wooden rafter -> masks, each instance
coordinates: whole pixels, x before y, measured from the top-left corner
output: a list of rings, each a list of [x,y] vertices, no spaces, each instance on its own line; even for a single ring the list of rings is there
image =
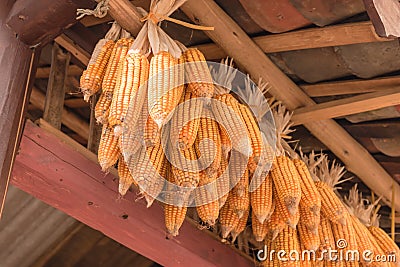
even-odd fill
[[[35,78],[39,79],[48,78],[50,74],[50,67],[42,67],[38,68],[36,73]],[[75,65],[70,65],[68,69],[67,74],[69,76],[79,76],[81,75],[83,71],[82,68],[79,67]]]
[[[316,48],[335,46],[382,41],[392,41],[390,39],[377,36],[370,21],[366,22],[351,23],[325,27],[321,28],[316,28],[294,31],[286,33],[266,35],[253,38],[253,41],[266,53],[271,53],[296,50]],[[199,50],[203,52],[208,60],[212,60],[224,58],[228,54],[216,44],[213,43],[207,44],[196,46]]]
[[[75,150],[61,139],[28,122],[25,127],[24,135],[13,173],[12,184],[53,206],[57,206],[61,210],[139,253],[164,266],[174,265],[189,266],[213,266],[217,265],[232,266],[250,266],[254,264],[248,259],[243,257],[230,247],[202,232],[196,226],[186,223],[181,228],[179,237],[171,239],[166,239],[164,229],[164,218],[162,206],[155,204],[148,210],[144,201],[135,201],[136,193],[130,192],[123,198],[118,199],[118,186],[112,174],[105,175],[97,164]]]
[[[86,140],[88,139],[89,133],[89,125],[87,122],[80,118],[76,114],[65,108],[63,108],[62,112],[61,121],[64,125],[75,132],[80,136]],[[30,102],[36,107],[41,110],[44,110],[45,102],[45,94],[44,94],[38,89],[34,87],[31,94],[30,98]]]
[[[353,94],[368,93],[386,89],[392,88],[396,86],[400,86],[400,76],[395,76],[393,77],[389,77],[373,79],[365,80],[351,80],[347,81],[327,82],[322,83],[305,85],[301,85],[301,88],[311,97],[316,97],[329,96],[340,95]]]
[[[369,93],[323,103],[307,107],[300,108],[295,110],[292,119],[294,125],[298,125],[308,123],[317,120],[321,120],[349,115],[377,109],[390,106],[400,105],[400,87],[395,87],[395,88]]]
[[[260,48],[248,36],[214,1],[208,0],[187,1],[181,8],[191,20],[203,25],[210,25],[215,26],[215,31],[206,31],[206,34],[230,56],[236,60],[241,66],[245,66],[246,71],[257,81],[260,77],[269,82],[271,86],[270,93],[280,100],[291,110],[302,107],[315,105],[314,101],[307,96],[303,91],[275,66]],[[346,165],[347,169],[362,179],[364,183],[372,189],[378,194],[390,200],[392,186],[394,180],[370,154],[366,149],[362,146],[338,124],[332,120],[323,120],[305,124],[306,128],[332,151]],[[394,204],[396,209],[400,211],[400,199],[398,198]],[[400,186],[395,182],[396,191],[400,192]]]
[[[56,42],[61,46],[65,48],[68,51],[76,58],[86,66],[89,62],[90,58],[90,54],[82,48],[76,45],[73,40],[70,39],[70,38],[63,34],[59,35],[56,39],[55,37],[55,42]]]

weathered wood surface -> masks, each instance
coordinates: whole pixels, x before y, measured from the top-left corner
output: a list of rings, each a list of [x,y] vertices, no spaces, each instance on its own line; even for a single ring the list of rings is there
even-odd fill
[[[68,52],[66,53],[55,43],[52,50],[52,57],[51,68],[48,83],[46,94],[45,105],[44,109],[43,118],[57,129],[61,129],[62,113],[64,107],[65,89],[65,82],[67,77],[67,73],[70,60],[70,55]]]
[[[375,32],[371,22],[357,22],[324,27],[325,28],[314,28],[289,32],[288,33],[274,34],[264,36],[254,37],[252,40],[266,53],[271,53],[298,50],[316,48],[354,44],[372,42],[391,41],[391,39],[379,37]],[[214,60],[226,57],[227,55],[221,47],[214,43],[195,46],[201,51],[202,51],[208,60]]]
[[[376,31],[379,36],[388,37],[400,37],[400,30],[398,25],[400,24],[400,3],[396,0],[384,0],[386,1],[378,0],[363,0],[368,14],[374,26]]]
[[[215,26],[214,31],[207,31],[206,34],[240,65],[245,67],[246,70],[255,81],[261,77],[271,85],[270,93],[280,100],[291,110],[302,107],[315,105],[314,101],[285,75],[271,61],[260,48],[251,39],[214,1],[208,0],[187,1],[181,8],[190,19],[198,24]],[[391,191],[393,179],[371,155],[365,148],[361,145],[338,124],[332,120],[321,120],[305,124],[306,128],[323,143],[346,165],[347,169],[357,175],[370,188],[387,199],[391,198]],[[400,198],[397,198],[394,204],[395,208],[400,211]],[[400,190],[400,186],[396,183],[396,191]]]
[[[28,0],[17,0],[12,8],[6,21],[7,25],[16,33],[21,41],[31,46],[42,45],[46,44],[59,34],[66,28],[77,22],[76,17],[76,8],[92,8],[96,4],[90,0],[73,0],[69,1],[59,0],[44,0],[40,1]]]
[[[313,121],[340,117],[368,111],[390,106],[400,105],[400,87],[395,87],[393,88],[379,91],[355,96],[326,102],[308,107],[299,108],[295,110],[292,119],[294,125],[309,123]]]
[[[102,125],[96,121],[95,114],[95,107],[98,100],[100,94],[96,94],[90,98],[90,123],[89,130],[90,132],[88,140],[87,149],[95,153],[97,153],[100,141],[102,130]]]
[[[93,228],[99,230],[113,239],[135,251],[165,266],[253,266],[252,262],[238,254],[228,246],[202,232],[193,225],[185,223],[181,229],[179,237],[166,240],[163,211],[160,205],[155,204],[148,210],[144,201],[135,201],[136,193],[130,192],[123,198],[118,197],[117,181],[113,175],[103,173],[97,163],[93,162],[53,135],[28,122],[25,127],[24,135],[13,172],[12,184],[53,206],[54,206]]]
[[[39,67],[37,70],[35,77],[35,78],[42,79],[47,79],[50,75],[50,67]],[[67,74],[69,76],[79,76],[81,75],[83,71],[82,68],[79,67],[75,65],[70,65],[68,69]]]
[[[55,42],[57,43],[68,51],[76,58],[86,66],[88,63],[90,59],[90,54],[82,48],[81,47],[76,45],[72,39],[63,34],[59,35],[56,39],[55,37]]]
[[[351,94],[368,93],[400,86],[400,76],[394,76],[392,77],[378,78],[374,79],[362,80],[351,80],[345,81],[327,82],[315,84],[311,84],[301,85],[301,87],[310,97],[314,97],[329,96]]]
[[[89,124],[77,115],[66,108],[63,108],[62,113],[61,122],[67,127],[78,134],[80,136],[86,140],[88,139],[89,135]],[[43,93],[38,89],[34,87],[32,90],[31,94],[30,99],[31,104],[41,110],[44,110],[45,102],[45,94]]]
[[[6,26],[5,22],[8,14],[12,6],[13,1],[0,1],[0,72],[1,76],[0,83],[1,92],[0,101],[0,218],[2,211],[8,184],[8,179],[18,145],[20,129],[22,127],[23,113],[25,109],[29,95],[29,82],[32,71],[34,76],[34,74],[38,57],[35,57],[31,49],[16,38],[12,31]]]

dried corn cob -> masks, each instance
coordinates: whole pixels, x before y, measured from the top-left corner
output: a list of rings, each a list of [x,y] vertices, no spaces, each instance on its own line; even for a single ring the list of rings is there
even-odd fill
[[[230,94],[216,95],[211,102],[212,111],[214,115],[217,120],[221,125],[220,129],[224,127],[229,136],[233,148],[241,153],[246,156],[251,156],[252,152],[251,143],[248,136],[247,128],[240,115],[238,104],[237,100]]]
[[[299,174],[300,180],[300,184],[302,193],[300,203],[304,207],[308,207],[313,214],[319,214],[321,209],[321,197],[315,185],[314,181],[306,164],[300,159],[294,159],[293,162]]]
[[[118,139],[118,138],[114,136],[112,128],[110,128],[106,123],[104,126],[103,124],[102,132],[99,145],[98,154],[98,159],[99,163],[102,168],[103,171],[106,171],[117,162],[119,156]]]
[[[276,204],[275,207],[274,211],[271,216],[269,220],[265,222],[267,229],[267,234],[266,239],[270,241],[273,241],[281,231],[285,228],[286,224],[286,223],[283,219],[282,221],[282,216],[281,211],[276,208]]]
[[[294,215],[298,211],[298,207],[301,197],[301,191],[300,180],[299,175],[294,164],[288,157],[284,156],[278,156],[275,160],[273,168],[271,172],[271,176],[277,191],[277,196],[282,204],[284,204],[285,208],[288,210],[289,214]]]
[[[95,117],[98,123],[104,124],[108,121],[109,111],[110,106],[112,101],[114,89],[116,85],[118,75],[117,73],[129,49],[133,42],[133,38],[122,38],[116,42],[111,53],[110,59],[105,72],[104,77],[102,84],[102,93],[96,105],[95,112]]]
[[[152,118],[153,117],[149,116],[148,115],[144,130],[144,136],[145,144],[148,148],[149,147],[153,146],[160,142],[161,135],[161,131],[156,123]]]
[[[173,236],[177,236],[179,234],[179,230],[183,223],[186,215],[187,210],[187,206],[179,206],[167,203],[175,203],[175,200],[179,192],[174,191],[171,186],[173,184],[177,184],[176,178],[171,171],[167,171],[167,181],[172,184],[167,184],[166,203],[164,208],[165,218],[165,223],[167,232]]]
[[[274,242],[275,247],[277,251],[279,250],[283,250],[287,253],[290,253],[292,251],[300,251],[300,243],[298,239],[297,232],[296,230],[288,226],[285,226],[283,230],[278,235]],[[290,259],[289,255],[285,255],[285,257],[289,260],[287,261],[281,261],[279,262],[279,266],[285,266],[283,267],[290,266],[300,266],[300,261],[298,260]]]
[[[346,211],[344,215],[345,221],[345,225],[338,223],[331,222],[332,231],[335,238],[336,245],[339,249],[343,249],[345,251],[355,251],[358,249],[355,232],[353,226],[351,222],[350,214]],[[354,259],[348,258],[344,263],[345,266],[358,266],[358,259]],[[341,245],[341,243],[344,243],[344,246]]]
[[[175,111],[173,115],[171,120],[174,131],[171,131],[170,135],[172,145],[176,146],[182,149],[186,149],[194,144],[200,124],[200,119],[203,109],[203,101],[199,98],[195,97],[193,93],[190,92],[186,89],[182,95],[179,105]]]
[[[239,222],[239,218],[232,208],[229,206],[229,202],[227,201],[223,207],[221,209],[219,215],[219,221],[221,225],[221,232],[222,238],[226,239],[227,238],[229,234]]]
[[[139,118],[142,107],[145,100],[147,87],[146,82],[148,78],[149,63],[146,57],[138,53],[128,53],[124,61],[118,76],[118,81],[117,82],[119,86],[115,88],[115,90],[110,108],[110,114],[108,119],[111,126],[115,126],[115,134],[121,134],[122,130],[121,123],[128,123],[130,128],[134,128]],[[127,113],[129,108],[129,114]]]
[[[318,228],[320,224],[320,213],[316,214],[309,209],[309,208],[304,206],[300,200],[299,210],[301,219],[309,231],[315,234],[319,233],[318,232]]]
[[[375,237],[374,237],[369,229],[369,227],[367,227],[367,231],[366,234],[371,243],[373,247],[372,248],[375,253],[375,255],[384,255],[388,256],[388,254],[384,252],[384,251],[377,241]],[[382,263],[382,266],[387,267],[391,266],[396,267],[394,266],[398,267],[399,265],[399,261],[397,257],[398,255],[398,253],[396,253],[396,261],[394,262],[390,262]]]
[[[167,52],[163,51],[152,57],[150,64],[149,85],[148,91],[149,111],[150,115],[160,128],[169,121],[175,108],[178,104],[182,95],[184,87],[184,76],[183,65],[179,64],[179,60],[174,58],[172,55]]]
[[[245,166],[243,171],[243,165],[246,166],[242,160],[243,156],[238,153],[236,155],[232,153],[231,162],[232,160],[231,166],[229,170],[229,175],[231,182],[234,180],[233,184],[234,186],[230,192],[227,200],[234,211],[238,214],[239,218],[241,218],[249,207],[250,203],[249,184],[249,173]],[[239,180],[236,180],[238,176]],[[235,186],[235,181],[237,182]]]
[[[198,163],[197,162],[198,158],[196,154],[195,150],[193,146],[187,149],[183,150],[175,148],[169,142],[169,147],[168,151],[170,154],[170,158],[172,167],[172,171],[176,180],[177,185],[185,187],[185,193],[183,196],[182,203],[186,202],[189,198],[190,194],[198,185],[200,179]]]
[[[146,148],[147,147],[142,147],[139,153],[138,159],[127,162],[129,168],[134,175],[139,186],[140,192],[145,192],[144,197],[145,195],[147,202],[149,208],[155,199],[159,194],[163,188],[165,180],[162,176],[163,172],[163,166],[166,161],[162,145],[159,143],[152,147]]]
[[[376,226],[369,226],[368,229],[369,231],[375,239],[377,243],[380,247],[384,253],[384,255],[395,255],[396,262],[393,263],[393,265],[398,266],[400,265],[400,258],[399,260],[400,254],[400,250],[396,243],[390,237],[384,230]]]
[[[214,93],[214,89],[213,80],[209,69],[207,65],[206,60],[204,56],[198,49],[194,48],[190,48],[183,52],[183,56],[185,61],[185,70],[186,78],[188,86],[188,90],[194,94],[194,96],[211,98]]]
[[[339,223],[345,225],[346,221],[345,217],[346,209],[342,202],[339,198],[335,193],[332,188],[325,183],[321,181],[316,181],[315,184],[321,197],[321,211],[324,216],[328,218],[335,223]]]
[[[256,120],[254,118],[252,113],[248,107],[244,105],[240,104],[238,105],[241,113],[242,118],[245,123],[248,130],[249,135],[252,149],[253,153],[252,156],[249,161],[249,169],[252,174],[255,170],[260,161],[263,147],[263,142],[260,130]],[[260,164],[264,164],[264,162],[260,162]]]
[[[196,209],[199,216],[202,221],[211,226],[215,224],[215,222],[218,218],[219,212],[219,205],[217,191],[216,177],[211,177],[207,175],[205,171],[201,171],[199,175],[200,177],[198,188],[196,189],[195,193]]]
[[[206,173],[210,176],[217,176],[217,171],[220,165],[221,157],[221,143],[219,131],[218,124],[213,118],[212,120],[212,115],[204,109],[203,117],[200,119],[200,123],[196,139],[194,145],[196,152],[199,157],[199,162],[202,169],[205,169]]]
[[[368,234],[368,230],[363,224],[356,216],[350,214],[350,218],[352,226],[354,230],[356,242],[358,246],[359,251],[370,251],[371,255],[370,254],[372,260],[375,255],[377,255],[375,250],[374,252],[374,246],[370,239]],[[380,263],[373,262],[367,261],[362,257],[360,257],[361,262],[364,264],[368,264],[368,266],[382,266],[382,264]]]
[[[124,196],[132,184],[134,184],[136,186],[138,185],[132,176],[129,169],[122,156],[122,154],[119,158],[118,165],[119,186],[119,191],[120,195]]]
[[[268,227],[267,222],[261,223],[260,222],[258,219],[258,217],[252,211],[252,216],[251,218],[253,235],[255,236],[256,241],[261,242],[264,240],[268,232]]]
[[[304,246],[306,250],[312,250],[316,251],[319,248],[320,244],[320,239],[318,235],[318,230],[316,233],[310,231],[305,223],[305,220],[301,219],[303,220],[300,220],[297,226],[298,228],[298,232],[300,240]]]
[[[84,70],[80,79],[80,87],[82,92],[84,96],[84,100],[88,101],[90,96],[94,95],[96,93],[100,90],[103,79],[110,56],[115,43],[113,40],[101,39],[96,45],[95,49],[89,62],[86,70]]]
[[[265,220],[269,220],[269,219],[272,214],[273,210],[272,189],[273,185],[272,178],[269,173],[268,173],[261,176],[262,181],[259,181],[260,184],[257,189],[251,192],[250,193],[251,206],[254,214],[253,218],[257,218],[261,224],[265,222]],[[257,179],[254,175],[251,182],[254,182],[253,179]]]
[[[290,227],[294,229],[295,229],[299,221],[300,217],[300,212],[298,209],[295,214],[290,214],[285,206],[281,201],[279,197],[277,197],[277,190],[275,186],[273,188],[273,198],[275,198],[275,209],[280,215],[280,219],[284,222]]]
[[[228,165],[228,160],[222,156],[220,166],[217,173],[217,193],[219,198],[218,200],[219,204],[219,208],[223,208],[222,207],[225,203],[228,197],[230,189],[230,183]]]
[[[325,216],[321,215],[320,224],[318,228],[318,235],[320,239],[320,251],[323,250],[336,249],[336,244],[335,239],[331,225],[329,220]]]
[[[221,145],[222,153],[223,157],[227,159],[230,151],[231,151],[232,147],[232,144],[228,134],[225,128],[220,124],[219,123],[220,137],[221,141]]]
[[[241,233],[245,230],[247,223],[249,215],[249,213],[250,209],[247,209],[247,210],[243,216],[239,219],[239,221],[236,225],[232,230],[230,234],[231,234],[232,238],[232,242],[234,242],[240,233]]]

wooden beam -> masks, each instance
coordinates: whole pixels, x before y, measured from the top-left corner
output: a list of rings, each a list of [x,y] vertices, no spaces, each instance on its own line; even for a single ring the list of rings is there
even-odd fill
[[[13,172],[12,184],[68,214],[91,227],[97,229],[116,241],[162,265],[192,266],[253,266],[253,262],[241,256],[230,247],[210,237],[193,225],[186,223],[182,226],[179,238],[166,239],[163,210],[160,205],[155,204],[148,210],[144,201],[135,201],[136,192],[128,192],[124,198],[118,198],[118,186],[114,176],[110,174],[104,174],[98,164],[93,162],[53,135],[36,126],[29,121],[25,127],[24,135]]]
[[[377,36],[370,21],[364,22],[350,23],[320,28],[314,28],[278,34],[272,34],[264,36],[254,37],[253,40],[265,53],[271,53],[296,50],[335,46],[339,46],[353,44],[386,41],[390,41],[393,39],[383,38]],[[226,57],[228,55],[217,44],[212,43],[195,46],[201,51],[202,51],[208,60],[214,60]]]
[[[87,141],[89,134],[89,124],[85,121],[80,118],[74,113],[65,108],[63,108],[61,122],[67,127],[75,132]],[[30,101],[33,105],[42,110],[44,110],[45,102],[45,96],[39,89],[35,88],[33,88],[30,99]]]
[[[88,105],[90,104],[82,99],[84,98],[69,98],[64,100],[64,104],[66,107],[74,109],[75,108],[82,108],[90,106]]]
[[[0,1],[0,74],[1,72],[0,86],[2,93],[0,97],[0,179],[0,219],[6,195],[9,178],[13,164],[23,126],[24,111],[27,107],[31,83],[34,77],[37,62],[39,57],[36,55],[36,51],[31,49],[16,38],[14,33],[5,24],[7,16],[12,6],[13,1]]]
[[[55,37],[55,42],[57,42],[57,43],[68,51],[76,58],[86,66],[89,62],[90,58],[90,54],[82,48],[76,45],[73,40],[70,39],[70,38],[63,34],[59,35],[56,39]]]
[[[35,77],[35,78],[40,79],[44,79],[49,77],[50,73],[50,67],[39,67],[37,70]],[[70,76],[79,76],[81,75],[83,71],[82,68],[79,67],[75,65],[70,65],[68,68],[67,75]]]
[[[313,121],[339,117],[374,110],[385,107],[399,105],[400,103],[400,87],[394,88],[376,92],[364,94],[337,100],[327,102],[307,107],[296,109],[292,117],[292,122],[296,125],[308,123]]]
[[[109,0],[109,12],[111,16],[125,29],[130,32],[134,36],[136,36],[142,27],[143,23],[139,21],[143,16],[139,13],[136,7],[131,4],[129,0]]]
[[[43,118],[57,129],[61,129],[62,112],[64,104],[65,92],[65,84],[70,58],[70,53],[64,53],[58,44],[54,44],[52,51],[52,58],[50,75],[46,92],[45,105],[43,114]]]
[[[390,88],[400,86],[400,76],[389,77],[365,80],[351,80],[347,81],[327,82],[315,84],[303,85],[299,86],[311,97],[318,97],[340,95],[353,94],[368,93]]]
[[[181,8],[192,21],[202,25],[209,25],[215,27],[214,31],[206,31],[206,34],[230,56],[243,66],[253,79],[257,81],[260,77],[271,84],[270,93],[280,100],[291,110],[302,107],[315,105],[314,101],[310,98],[280,70],[231,18],[212,0],[187,1]],[[323,143],[345,164],[347,169],[362,179],[364,183],[377,193],[390,200],[393,179],[379,164],[370,154],[367,150],[363,147],[337,123],[332,120],[322,120],[305,124],[306,128]],[[400,198],[396,198],[395,208],[400,211]],[[400,186],[396,183],[396,191],[400,190]]]
[[[59,0],[44,0],[40,1],[28,0],[17,0],[11,10],[6,22],[9,27],[18,35],[18,39],[31,46],[42,45],[47,43],[62,32],[65,28],[77,22],[76,17],[76,8],[92,8],[95,4],[89,0],[73,0],[69,1]]]
[[[400,3],[396,0],[387,0],[383,1],[379,0],[363,0],[368,14],[374,26],[376,31],[379,36],[388,37],[400,37],[400,31],[398,26],[400,23]]]

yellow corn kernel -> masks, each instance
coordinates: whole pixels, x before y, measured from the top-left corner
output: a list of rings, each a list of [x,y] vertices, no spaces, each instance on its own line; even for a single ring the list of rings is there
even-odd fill
[[[253,116],[252,112],[250,110],[247,106],[240,104],[239,103],[238,107],[243,120],[247,128],[250,139],[252,149],[253,153],[250,161],[249,162],[249,169],[252,174],[255,170],[258,164],[261,157],[263,146],[263,142],[261,133],[259,128],[257,122]],[[264,164],[264,162],[260,162],[260,164]]]
[[[206,173],[210,176],[217,176],[217,171],[220,165],[221,157],[221,143],[218,125],[216,121],[209,116],[208,112],[205,112],[202,118],[199,119],[200,123],[196,139],[194,145],[196,152],[199,157],[199,161],[201,166],[201,169],[205,169]]]
[[[150,70],[148,88],[149,111],[150,115],[160,128],[169,121],[173,113],[181,98],[184,87],[184,74],[183,65],[179,64],[179,60],[174,58],[170,53],[163,51],[158,54],[153,56],[150,63]]]
[[[278,194],[277,195],[280,201],[286,208],[291,215],[295,214],[298,210],[298,206],[301,198],[301,191],[300,180],[299,175],[294,164],[288,157],[284,156],[279,156],[275,158],[275,160],[271,173],[272,178],[276,189]]]
[[[136,186],[138,185],[132,176],[129,169],[122,156],[122,154],[119,158],[118,162],[118,166],[119,186],[119,191],[120,195],[124,196],[132,184],[134,184]]]
[[[185,61],[185,74],[188,85],[187,86],[189,91],[193,92],[194,96],[211,98],[213,96],[214,92],[213,80],[209,69],[207,65],[206,60],[204,56],[198,49],[194,48],[190,48],[183,52],[183,56]]]
[[[345,225],[338,223],[331,222],[331,225],[335,239],[336,245],[338,246],[340,242],[340,240],[345,240],[346,242],[346,246],[342,249],[345,251],[354,250],[355,252],[358,248],[358,247],[356,239],[356,235],[353,226],[351,222],[350,214],[347,212],[343,215],[346,221]],[[346,266],[358,266],[358,260],[356,259],[348,259],[348,261],[344,262],[345,267]]]
[[[245,214],[240,218],[238,223],[236,225],[232,230],[230,234],[231,234],[232,238],[232,242],[234,242],[239,234],[243,232],[245,229],[246,228],[249,215],[249,213],[250,209],[248,208],[245,212]]]
[[[103,79],[110,56],[115,43],[111,40],[101,39],[96,45],[93,53],[86,70],[84,70],[80,79],[80,87],[82,92],[84,96],[84,100],[88,101],[90,96],[94,95],[96,93],[100,90]]]
[[[272,191],[273,185],[272,178],[269,173],[263,174],[260,178],[262,179],[261,184],[257,187],[258,188],[250,193],[251,206],[254,214],[254,218],[257,218],[262,225],[266,220],[268,221],[273,211],[273,206]],[[255,177],[251,178],[255,180]]]
[[[396,261],[394,264],[395,266],[399,266],[400,261],[399,256],[400,258],[400,250],[396,243],[391,238],[384,230],[378,227],[374,226],[371,226],[367,228],[369,231],[375,239],[377,243],[380,247],[384,253],[384,255],[395,255]]]
[[[221,142],[221,146],[222,152],[223,157],[227,159],[230,151],[231,151],[232,147],[232,144],[228,134],[226,131],[226,130],[220,123],[219,126]]]
[[[252,216],[251,218],[253,235],[255,236],[256,241],[261,242],[264,240],[268,232],[268,226],[266,222],[262,223],[261,224],[257,217],[252,211]]]
[[[332,188],[325,183],[321,181],[316,181],[315,184],[318,191],[321,197],[321,210],[322,214],[330,220],[335,223],[345,224],[346,220],[345,215],[347,211],[345,206],[339,198],[335,193]]]
[[[251,143],[249,139],[247,130],[246,126],[241,117],[239,109],[237,100],[230,94],[223,94],[215,96],[213,101],[211,101],[212,112],[219,123],[222,124],[220,128],[225,128],[226,133],[228,133],[233,148],[241,153],[246,156],[251,156],[252,152]]]
[[[195,192],[196,209],[200,219],[208,225],[213,226],[218,218],[219,214],[219,203],[217,197],[217,190],[216,177],[211,177],[207,175],[203,170],[199,174],[200,178],[198,186],[199,186]],[[203,187],[200,189],[201,186],[205,186]]]
[[[300,251],[300,243],[298,238],[296,229],[294,229],[288,226],[285,226],[283,230],[279,233],[277,237],[274,241],[274,246],[277,251],[282,250],[286,252],[286,253],[290,253],[292,251]],[[300,266],[300,259],[291,259],[288,255],[284,256],[289,260],[285,261],[279,261],[279,266],[286,267],[291,266],[289,267]]]
[[[238,216],[230,206],[228,200],[223,207],[221,209],[219,215],[219,221],[221,225],[221,232],[222,238],[226,239],[230,233],[239,222],[239,218]]]
[[[179,147],[181,149],[186,149],[194,144],[198,131],[200,124],[200,119],[203,109],[203,101],[200,99],[194,96],[194,94],[190,92],[186,89],[182,96],[178,107],[174,113],[171,120],[174,131],[171,131],[170,136],[172,145]]]
[[[303,220],[300,220],[297,226],[298,231],[300,240],[301,242],[307,250],[312,250],[317,251],[320,245],[320,239],[318,234],[318,230],[316,233],[309,230],[306,225]]]
[[[108,120],[110,125],[115,127],[114,133],[118,135],[122,133],[122,124],[125,123],[129,124],[129,127],[134,128],[139,118],[147,92],[146,82],[148,78],[149,63],[147,58],[143,55],[136,53],[128,53],[118,74],[117,81],[118,86],[115,90],[110,108],[110,112]]]
[[[218,200],[219,204],[219,208],[223,208],[222,207],[225,203],[228,197],[230,189],[230,182],[228,166],[228,160],[222,156],[220,166],[217,172],[217,193],[219,198]]]
[[[106,123],[104,126],[103,124],[102,132],[99,145],[98,154],[98,159],[99,163],[102,168],[103,171],[106,171],[116,163],[119,157],[118,138],[114,136],[112,128],[110,128]]]

